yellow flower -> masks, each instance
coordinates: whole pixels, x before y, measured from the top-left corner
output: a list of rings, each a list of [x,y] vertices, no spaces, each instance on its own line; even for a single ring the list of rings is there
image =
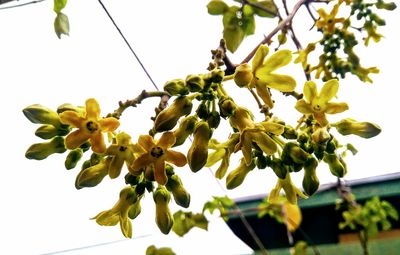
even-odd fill
[[[254,123],[252,116],[249,111],[242,107],[238,107],[235,111],[230,118],[230,122],[232,126],[240,131],[240,141],[235,145],[234,152],[241,150],[245,159],[247,165],[251,165],[252,158],[251,151],[254,143],[264,152],[269,155],[274,154],[277,150],[277,145],[275,141],[270,137],[273,135],[281,135],[284,131],[284,126],[280,124],[270,121],[266,121],[258,123]]]
[[[113,207],[109,210],[104,211],[93,217],[99,225],[104,226],[114,226],[119,223],[120,223],[121,230],[124,236],[128,238],[132,238],[132,225],[130,220],[128,216],[128,213],[132,205],[137,201],[138,197],[133,188],[130,186],[121,190],[119,197],[119,199]]]
[[[104,141],[102,132],[112,132],[116,130],[119,126],[119,122],[116,118],[110,117],[104,118],[100,118],[100,108],[97,101],[92,98],[86,101],[86,108],[84,116],[74,111],[67,110],[61,113],[60,114],[61,123],[69,125],[78,129],[68,135],[65,140],[65,144],[67,148],[72,150],[77,148],[88,140],[89,140],[93,151],[97,153],[104,153],[106,150],[106,146]]]
[[[276,185],[271,191],[268,197],[268,202],[272,203],[276,203],[279,199],[280,195],[280,191],[283,189],[287,200],[292,204],[297,204],[297,196],[301,197],[302,198],[307,198],[307,196],[294,185],[291,179],[290,173],[287,173],[284,179],[278,178],[277,184]]]
[[[176,139],[172,132],[164,132],[160,138],[157,142],[149,135],[142,135],[139,137],[138,144],[146,151],[137,158],[132,164],[129,168],[129,171],[134,175],[138,175],[142,172],[144,167],[154,165],[154,177],[157,182],[161,185],[165,185],[167,181],[167,175],[165,169],[165,161],[169,162],[179,167],[184,166],[187,162],[185,155],[179,152],[170,149],[175,143]]]
[[[318,93],[317,89],[317,85],[312,81],[307,81],[304,86],[304,98],[297,101],[295,108],[300,112],[304,114],[312,114],[314,118],[321,126],[325,126],[329,123],[326,118],[325,114],[331,114],[340,113],[348,109],[348,105],[343,102],[339,103],[335,102],[329,102],[332,98],[336,96],[339,86],[337,79],[331,79],[325,83],[320,92]]]
[[[257,93],[268,107],[273,108],[273,102],[268,88],[276,89],[282,92],[290,92],[294,90],[296,86],[296,81],[291,76],[273,73],[275,70],[290,63],[292,55],[290,50],[280,50],[276,52],[264,61],[269,52],[269,48],[262,44],[257,50],[252,61],[251,70],[248,64],[243,64],[236,69],[238,70],[235,74],[235,80],[239,86],[245,86],[246,81],[251,82],[246,85],[250,88],[256,88]]]
[[[325,10],[322,8],[318,9],[318,13],[320,17],[320,19],[316,21],[316,24],[317,28],[324,30],[324,32],[331,34],[334,32],[336,24],[338,23],[342,23],[346,20],[343,18],[336,18],[339,9],[340,3],[335,5],[329,14],[327,14]]]
[[[116,135],[116,143],[109,146],[106,151],[106,154],[112,156],[112,159],[108,171],[110,178],[116,178],[119,176],[124,163],[129,167],[133,162],[135,158],[135,154],[139,152],[144,152],[141,149],[131,143],[131,137],[124,132],[122,132]]]
[[[315,43],[309,43],[306,48],[297,52],[294,52],[298,54],[298,56],[294,61],[294,63],[301,63],[304,70],[307,70],[309,66],[308,61],[308,56],[311,52],[315,50],[316,46]]]

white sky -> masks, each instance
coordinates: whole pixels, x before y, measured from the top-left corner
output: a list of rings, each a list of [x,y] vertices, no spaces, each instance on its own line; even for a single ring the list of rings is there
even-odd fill
[[[95,97],[101,105],[103,115],[117,108],[117,101],[134,97],[143,89],[154,90],[149,81],[96,0],[69,1],[65,13],[70,17],[71,35],[59,40],[53,32],[53,22],[52,1],[9,10],[0,10],[0,107],[2,115],[1,131],[3,144],[0,148],[3,174],[0,183],[2,207],[0,211],[2,244],[0,248],[0,254],[42,254],[120,240],[114,244],[63,253],[72,255],[85,254],[143,254],[148,245],[170,246],[179,254],[237,254],[250,253],[250,249],[236,238],[221,219],[212,216],[208,232],[196,229],[182,239],[173,234],[166,236],[160,234],[154,222],[154,205],[150,195],[143,200],[142,213],[133,223],[133,237],[152,235],[145,238],[124,240],[119,227],[101,227],[88,219],[103,210],[111,208],[124,184],[123,178],[113,181],[106,179],[99,187],[77,191],[74,187],[74,181],[79,169],[65,170],[63,164],[65,155],[50,156],[46,161],[30,161],[23,156],[28,146],[41,140],[33,135],[37,126],[29,122],[22,114],[22,108],[37,102],[53,109],[65,102],[80,105],[89,97]],[[209,16],[205,8],[207,1],[160,0],[148,1],[103,1],[160,88],[168,79],[183,78],[188,74],[205,72],[210,58],[210,49],[217,48],[221,32],[221,18]],[[386,38],[379,44],[372,43],[367,52],[362,46],[358,50],[365,66],[378,66],[381,70],[380,75],[373,75],[374,85],[364,84],[353,78],[343,80],[338,100],[348,102],[351,110],[331,119],[351,117],[361,121],[377,122],[384,129],[379,136],[368,141],[358,138],[349,139],[360,151],[355,157],[347,157],[349,172],[346,179],[360,178],[399,171],[397,159],[399,139],[397,129],[399,104],[398,66],[395,62],[399,56],[398,49],[400,39],[396,29],[399,14],[397,10],[386,16],[387,26],[380,29]],[[185,186],[192,194],[192,211],[200,211],[203,203],[213,195],[224,195],[207,169],[194,174],[186,168],[178,170]],[[130,109],[123,115],[121,129],[136,137],[141,133],[147,133],[156,100],[147,100],[136,109]],[[233,198],[268,192],[275,183],[273,173],[265,171],[253,171],[243,185],[229,193]],[[234,62],[239,62],[273,26],[272,22],[265,22],[257,28],[258,35],[250,37],[240,48],[237,55],[232,58]],[[301,24],[298,36],[304,45],[310,37],[304,24],[311,21],[305,15],[297,19]],[[284,107],[293,106],[295,102],[289,99],[285,106],[276,106],[276,112],[282,117],[289,115],[294,126],[300,114],[290,115]],[[319,172],[321,183],[336,181],[324,167]],[[299,89],[304,81],[302,74],[297,72]],[[246,97],[239,96],[236,100],[246,103]],[[289,69],[298,72],[298,65]]]

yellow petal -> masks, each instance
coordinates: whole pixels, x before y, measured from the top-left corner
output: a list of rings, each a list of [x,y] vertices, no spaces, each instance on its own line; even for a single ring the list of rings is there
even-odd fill
[[[116,130],[119,126],[120,124],[118,120],[116,118],[112,117],[107,117],[109,118],[104,118],[99,120],[100,128],[102,132],[112,132]]]
[[[127,146],[129,145],[131,140],[131,136],[124,132],[120,132],[122,133],[118,133],[116,137],[117,143],[119,145]]]
[[[119,221],[119,216],[118,211],[111,210],[107,210],[100,213],[92,219],[96,219],[96,223],[97,223],[102,226],[115,226]]]
[[[273,141],[271,137],[270,137],[266,134],[262,132],[255,132],[257,133],[252,133],[252,141],[256,143],[260,148],[262,151],[269,155],[270,155],[274,154],[277,150],[277,146],[275,142]]]
[[[121,230],[123,234],[126,238],[132,238],[132,224],[130,220],[127,215],[125,217],[121,214],[119,217],[120,224]]]
[[[262,125],[266,132],[271,133],[277,135],[281,135],[284,131],[284,125],[272,122],[265,121],[260,123]]]
[[[87,119],[91,119],[98,120],[100,116],[100,107],[98,103],[95,98],[91,98],[87,100],[86,101],[86,115]]]
[[[111,179],[117,178],[120,174],[123,166],[124,160],[121,156],[120,158],[118,155],[112,158],[108,171],[108,174]]]
[[[154,163],[154,178],[157,183],[161,185],[165,185],[166,184],[168,179],[166,173],[165,168],[165,164],[164,160],[156,160]]]
[[[66,139],[65,137],[65,142],[66,148],[72,150],[77,148],[85,142],[90,138],[90,134],[87,133],[79,129],[67,135]]]
[[[343,102],[341,103],[340,103],[331,102],[327,103],[325,112],[328,114],[334,114],[343,112],[349,109],[348,104]]]
[[[146,166],[151,165],[149,164],[153,163],[154,159],[150,154],[151,153],[145,153],[140,156],[135,160],[133,162],[128,168],[129,170],[132,174],[136,175],[140,174],[140,170]]]
[[[215,177],[219,179],[222,179],[225,175],[228,169],[229,165],[229,158],[230,154],[228,150],[225,150],[225,154],[223,158],[222,159],[221,165],[220,165],[215,174]]]
[[[145,150],[147,151],[151,151],[152,148],[155,147],[155,142],[153,138],[149,135],[140,135],[138,140],[138,144]]]
[[[161,136],[157,143],[157,145],[161,146],[163,148],[169,148],[173,146],[171,145],[174,145],[176,141],[176,139],[173,133],[174,132],[164,132]]]
[[[205,166],[207,167],[211,167],[212,166],[222,159],[222,158],[225,154],[225,151],[227,151],[223,148],[221,149],[216,150],[208,155],[207,162]]]
[[[290,232],[294,232],[300,225],[302,220],[302,215],[300,209],[297,205],[289,203],[290,202],[284,202],[283,204],[283,208],[285,212],[287,221],[287,226]]]
[[[111,155],[114,156],[119,154],[120,152],[120,146],[116,144],[113,144],[111,145],[107,148],[106,153],[107,155]]]
[[[187,162],[186,156],[180,152],[179,152],[172,150],[168,150],[166,151],[165,160],[167,161],[179,167],[180,167],[184,166]]]
[[[255,85],[258,96],[261,98],[265,105],[266,104],[269,108],[273,108],[273,104],[274,105],[269,91],[268,90],[265,84],[266,83],[257,82]]]
[[[319,94],[320,99],[325,102],[329,102],[333,97],[335,97],[339,88],[339,84],[337,80],[336,79],[332,79],[328,81],[327,81],[322,88]]]
[[[316,98],[318,94],[317,87],[316,83],[312,81],[307,81],[304,86],[303,91],[304,99],[309,103],[311,103],[312,102],[314,98]]]
[[[290,63],[290,62],[292,58],[292,54],[290,50],[279,50],[269,57],[259,69],[257,70],[256,75],[258,78],[258,74],[265,73],[269,73],[273,71]]]
[[[296,86],[296,82],[295,79],[290,76],[286,75],[277,74],[265,73],[266,74],[261,74],[257,77],[264,82],[265,82],[268,87],[278,90],[282,92],[290,92],[294,90]]]
[[[323,113],[313,113],[313,116],[316,121],[323,127],[329,124],[328,120],[326,119],[326,115]]]
[[[248,132],[243,132],[242,136],[241,134],[241,139],[242,141],[236,145],[235,150],[237,150],[240,146],[240,148],[243,154],[244,160],[245,158],[246,165],[250,165],[252,161],[251,150],[252,152],[252,142],[251,137],[250,137]],[[236,148],[237,146],[238,148]]]
[[[252,61],[252,69],[254,73],[256,69],[262,65],[265,58],[267,56],[269,52],[269,48],[265,45],[260,45],[257,50]]]
[[[89,141],[90,141],[91,145],[92,151],[100,154],[104,153],[106,150],[106,146],[104,141],[103,136],[101,132],[96,132],[92,134]]]
[[[63,124],[71,125],[72,126],[78,128],[82,127],[86,121],[86,119],[82,118],[79,114],[73,111],[65,111],[59,114],[60,120]]]
[[[304,100],[305,99],[301,99],[297,101],[295,107],[298,111],[304,114],[309,114],[313,113],[313,111],[311,105]]]

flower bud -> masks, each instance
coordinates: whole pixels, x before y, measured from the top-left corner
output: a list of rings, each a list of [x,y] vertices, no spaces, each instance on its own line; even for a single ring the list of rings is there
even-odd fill
[[[81,115],[84,115],[85,111],[85,108],[83,107],[78,107],[68,103],[67,103],[60,105],[57,109],[57,113],[59,114],[65,111],[72,111],[76,112]]]
[[[327,163],[331,172],[333,175],[341,178],[342,177],[347,173],[347,167],[343,159],[339,158],[337,154],[335,153],[327,153],[325,152],[324,154],[323,161]]]
[[[352,119],[348,118],[340,121],[336,123],[332,124],[337,130],[340,134],[345,135],[353,134],[364,138],[371,138],[377,135],[381,132],[381,128],[377,125],[373,123],[367,122],[358,122]]]
[[[80,190],[79,189],[87,187],[93,187],[98,185],[104,178],[108,173],[108,168],[111,161],[111,157],[101,161],[97,164],[91,166],[87,168],[82,169],[81,171],[76,178],[75,185],[76,189]]]
[[[310,156],[310,154],[305,151],[297,144],[293,142],[289,142],[287,143],[286,143],[283,149],[281,158],[286,164],[290,164],[291,163],[290,161],[292,161],[297,164],[304,164],[306,161]],[[289,161],[290,162],[286,162],[288,159]]]
[[[288,172],[287,166],[283,164],[283,163],[280,159],[276,158],[275,158],[271,161],[270,165],[272,166],[270,166],[278,178],[283,179],[284,179]]]
[[[217,128],[219,126],[220,122],[220,116],[218,112],[216,111],[212,111],[209,115],[207,119],[207,123],[208,123],[210,128]]]
[[[218,83],[222,82],[225,74],[223,70],[219,69],[215,69],[211,71],[211,78],[212,82],[217,83]]]
[[[196,172],[203,168],[207,161],[208,155],[208,143],[211,137],[211,131],[207,122],[203,121],[197,123],[195,127],[192,144],[188,152],[187,157],[188,162],[190,169],[194,172]]]
[[[66,158],[65,163],[64,163],[67,170],[69,170],[75,168],[77,164],[82,157],[83,155],[83,150],[80,148],[76,148],[78,149],[71,150],[68,154]]]
[[[310,196],[314,194],[318,189],[319,185],[319,180],[316,174],[316,169],[318,165],[318,161],[313,157],[310,157],[304,165],[304,175],[302,183],[303,188],[305,193]]]
[[[156,223],[162,233],[167,234],[169,233],[173,225],[173,217],[168,206],[168,204],[170,200],[170,194],[165,187],[161,186],[159,186],[154,192],[153,194],[153,198],[155,202],[156,208]]]
[[[289,125],[285,125],[284,129],[284,133],[282,135],[284,138],[289,139],[297,139],[297,135],[298,135],[296,130],[291,126]]]
[[[383,9],[391,11],[397,8],[396,4],[393,2],[385,2],[382,0],[378,0],[376,4],[374,5],[379,9]]]
[[[219,101],[219,105],[221,117],[227,118],[225,117],[230,117],[236,109],[237,107],[231,98],[225,98]]]
[[[202,91],[205,85],[205,82],[202,76],[198,75],[191,74],[186,77],[186,85],[190,92],[197,92]]]
[[[254,160],[249,164],[251,165],[247,165],[245,160],[246,159],[242,158],[238,167],[229,173],[226,179],[226,185],[227,189],[233,189],[241,185],[243,182],[248,173],[255,168],[255,165]]]
[[[326,144],[331,138],[331,136],[327,130],[327,128],[325,127],[321,128],[319,128],[315,131],[312,133],[311,137],[313,142],[319,144]]]
[[[182,182],[178,175],[172,175],[168,180],[166,187],[168,190],[172,192],[174,199],[176,203],[177,204],[185,208],[188,208],[190,204],[190,195],[185,189],[183,186]]]
[[[140,199],[141,197],[139,196],[136,201],[136,202],[133,203],[128,212],[128,217],[133,220],[134,219],[141,213],[141,208]]]
[[[168,131],[175,127],[179,119],[183,116],[189,115],[192,109],[192,104],[191,100],[187,97],[178,97],[170,106],[159,113],[156,118],[154,124],[154,130],[157,132],[161,132]]]
[[[64,153],[66,150],[64,143],[64,138],[62,137],[57,136],[48,142],[43,143],[39,143],[31,145],[26,152],[25,155],[26,158],[31,159],[42,160],[55,153]]]
[[[175,80],[168,81],[164,86],[164,91],[168,92],[171,96],[183,95],[187,95],[189,92],[188,88],[187,88],[184,80],[182,79],[173,79]]]
[[[213,0],[209,2],[207,6],[208,13],[212,15],[220,15],[225,13],[229,8],[229,7],[224,1],[220,0]]]
[[[204,120],[206,120],[209,116],[210,112],[209,114],[209,109],[206,103],[206,101],[204,101],[201,103],[200,104],[196,110],[196,113],[198,117]]]
[[[70,128],[57,128],[52,125],[48,124],[45,124],[41,126],[35,131],[35,135],[43,139],[50,139],[56,136],[64,136],[68,134],[70,130],[68,129]]]
[[[60,118],[56,112],[44,106],[38,104],[34,104],[23,109],[23,113],[32,123],[41,124],[48,124],[52,125],[57,128],[61,126]]]
[[[234,80],[236,84],[237,85],[241,88],[249,85],[253,78],[253,75],[252,70],[250,65],[246,63],[245,63],[243,64],[242,64],[237,67],[236,68],[234,75]]]

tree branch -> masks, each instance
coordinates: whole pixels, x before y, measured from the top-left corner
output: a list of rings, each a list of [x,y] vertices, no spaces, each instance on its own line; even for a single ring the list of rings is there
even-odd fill
[[[25,6],[27,5],[39,3],[44,1],[46,0],[36,0],[34,1],[28,2],[26,3],[18,4],[10,6],[0,7],[0,10],[15,8]],[[13,1],[16,1],[14,0],[0,0],[0,5]]]
[[[277,27],[273,30],[256,46],[241,63],[245,63],[249,62],[256,52],[259,46],[268,43],[276,33],[284,28],[289,24],[290,24],[295,15],[301,6],[306,3],[310,1],[311,0],[299,0],[293,8],[292,12],[288,15],[286,19],[280,22]]]

